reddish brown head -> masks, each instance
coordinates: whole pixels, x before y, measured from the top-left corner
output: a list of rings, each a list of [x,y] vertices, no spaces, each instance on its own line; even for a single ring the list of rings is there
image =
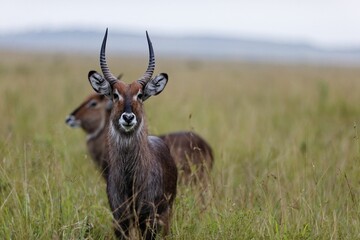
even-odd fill
[[[82,103],[74,110],[72,111],[66,119],[66,124],[72,127],[81,127],[85,132],[89,134],[95,132],[102,124],[104,120],[106,112],[111,110],[112,102],[108,100],[105,96],[94,93],[87,97],[87,99]]]
[[[149,49],[149,63],[146,72],[137,80],[129,84],[117,79],[110,71],[106,61],[105,52],[108,29],[106,31],[101,48],[100,57],[100,64],[104,77],[95,71],[90,71],[88,75],[90,83],[94,90],[100,94],[104,95],[113,101],[113,106],[111,116],[112,125],[117,132],[124,133],[130,133],[142,129],[143,123],[143,102],[151,96],[159,94],[165,87],[168,80],[168,76],[166,73],[162,73],[152,79],[155,66],[155,59],[151,41],[146,31],[146,33]]]

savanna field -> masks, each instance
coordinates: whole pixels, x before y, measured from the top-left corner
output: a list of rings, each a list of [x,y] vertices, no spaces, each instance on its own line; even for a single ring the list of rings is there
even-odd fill
[[[179,185],[172,221],[170,239],[360,239],[360,68],[316,65],[276,64],[176,59],[166,59],[158,56],[155,74],[165,72],[169,74],[169,83],[161,94],[146,101],[145,106],[150,134],[159,134],[182,130],[192,130],[204,137],[213,148],[215,159],[211,185],[205,195],[205,208],[200,203],[199,190]],[[113,239],[112,215],[108,205],[104,182],[86,150],[84,133],[79,129],[71,129],[65,123],[65,117],[93,91],[87,79],[88,70],[100,70],[97,53],[87,55],[18,53],[1,52],[0,65],[0,239]],[[133,81],[142,75],[147,66],[148,56],[123,58],[109,52],[108,61],[110,68],[114,74],[124,73],[123,79],[127,82]]]

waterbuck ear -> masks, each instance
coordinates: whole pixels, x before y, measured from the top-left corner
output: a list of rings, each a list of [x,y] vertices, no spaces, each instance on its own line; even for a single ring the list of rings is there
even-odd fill
[[[166,85],[168,81],[168,75],[165,73],[161,73],[154,78],[149,81],[145,86],[143,91],[143,95],[142,100],[144,101],[151,96],[153,96],[157,95],[162,92]]]
[[[90,71],[88,74],[88,78],[91,85],[94,90],[98,93],[104,95],[109,98],[111,98],[112,89],[109,82],[101,75],[95,71]]]

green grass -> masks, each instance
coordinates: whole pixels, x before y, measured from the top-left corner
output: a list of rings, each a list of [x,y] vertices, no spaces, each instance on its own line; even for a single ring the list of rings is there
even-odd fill
[[[145,104],[149,128],[154,135],[179,130],[194,130],[210,142],[215,152],[215,164],[212,174],[212,185],[206,193],[207,209],[200,208],[198,191],[180,185],[173,215],[171,239],[360,239],[360,68],[313,65],[292,65],[164,59],[158,58],[156,72],[167,72],[170,78],[169,83],[163,93],[148,100]],[[105,184],[86,151],[84,134],[79,130],[73,130],[64,125],[64,119],[92,90],[87,78],[88,70],[98,69],[98,55],[88,56],[2,52],[0,64],[0,239],[113,239],[112,223],[105,190]],[[144,71],[147,63],[146,55],[142,58],[118,58],[109,54],[109,64],[114,74],[124,73],[124,81],[136,80]]]

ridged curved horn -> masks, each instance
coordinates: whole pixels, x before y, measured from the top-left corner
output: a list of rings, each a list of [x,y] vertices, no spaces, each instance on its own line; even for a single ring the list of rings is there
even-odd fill
[[[146,30],[146,34],[149,50],[149,60],[148,67],[146,71],[142,77],[137,81],[144,86],[147,84],[147,83],[151,78],[153,74],[155,67],[155,58],[153,49],[152,44],[147,31]]]
[[[100,54],[100,64],[102,72],[105,78],[110,84],[111,85],[115,84],[117,82],[117,78],[111,73],[107,64],[106,59],[105,53],[107,37],[108,32],[108,28],[107,27],[105,34],[102,44]]]

